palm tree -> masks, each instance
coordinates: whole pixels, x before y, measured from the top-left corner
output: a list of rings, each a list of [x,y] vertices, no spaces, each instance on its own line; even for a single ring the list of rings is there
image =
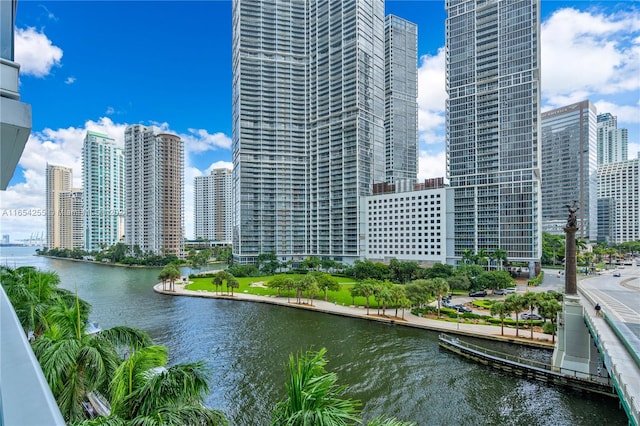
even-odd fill
[[[557,317],[557,313],[561,311],[562,307],[558,300],[551,294],[545,294],[544,298],[538,306],[538,310],[541,316],[545,318],[549,318],[552,326],[552,342],[555,342],[555,336],[556,334],[555,325]]]
[[[515,313],[516,321],[516,337],[519,337],[519,315],[525,308],[526,304],[522,296],[517,294],[510,294],[505,300],[505,304],[508,310]]]
[[[227,425],[227,420],[220,411],[207,408],[203,404],[208,388],[206,371],[202,362],[187,364],[179,364],[166,369],[167,349],[162,346],[148,346],[132,353],[117,369],[110,383],[111,407],[111,414],[104,422],[122,420],[127,424],[154,425],[159,423],[169,425]]]
[[[524,294],[523,298],[523,302],[524,306],[528,308],[530,314],[533,314],[533,309],[539,305],[540,299],[539,293],[531,292],[529,291]],[[531,339],[533,339],[533,328],[531,316],[529,318],[529,325],[531,333]]]
[[[168,272],[166,268],[163,268],[159,274],[158,277],[159,280],[161,280],[163,286],[163,290],[166,290],[166,284],[168,280]]]
[[[504,335],[504,321],[507,316],[510,312],[510,310],[506,304],[502,302],[496,302],[491,305],[491,315],[498,315],[501,321],[501,335]]]
[[[380,283],[378,290],[375,295],[377,301],[379,305],[382,304],[382,311],[383,309],[382,315],[385,316],[386,314],[386,309],[388,302],[393,299],[392,288],[394,284],[387,280],[383,281],[385,282]]]
[[[462,253],[461,259],[462,263],[467,264],[474,264],[475,262],[475,256],[473,251],[469,249],[465,249]]]
[[[303,278],[304,286],[304,290],[307,294],[309,301],[309,305],[313,306],[313,299],[319,291],[318,283],[317,278],[312,275],[308,274]]]
[[[218,285],[222,291],[223,284],[224,286],[226,282],[227,289],[239,288],[239,284],[235,277],[230,273],[226,271],[217,272],[212,280],[217,292]]]
[[[402,299],[406,299],[405,287],[401,285],[396,285],[391,286],[391,300],[392,300],[395,307],[395,317],[398,317],[398,309],[400,306],[400,302]]]
[[[0,278],[3,286],[26,333],[36,337],[43,333],[47,327],[46,320],[46,314],[55,298],[70,293],[57,287],[60,281],[58,275],[54,272],[41,272],[32,267],[21,267],[14,269],[3,266],[0,270]]]
[[[118,351],[124,348],[139,348],[151,345],[151,339],[143,331],[126,327],[115,327],[96,334],[86,334],[87,315],[80,310],[80,301],[76,297],[76,305],[70,307],[59,298],[50,309],[47,316],[49,327],[44,334],[35,340],[32,347],[39,361],[46,379],[55,397],[62,414],[67,422],[82,421],[85,417],[82,403],[90,392],[95,391],[106,392],[109,378],[113,376],[119,362]]]
[[[493,255],[496,260],[498,261],[499,265],[499,270],[503,270],[504,269],[504,265],[507,261],[508,259],[506,250],[499,248],[498,248],[493,251]]]
[[[402,318],[404,321],[405,317],[405,309],[407,308],[411,308],[412,304],[412,301],[406,297],[402,297],[398,302],[399,305],[402,309]]]
[[[285,400],[278,402],[273,413],[272,426],[295,426],[332,425],[336,426],[354,424],[359,422],[358,411],[359,401],[343,398],[346,387],[337,385],[337,374],[325,371],[327,362],[324,356],[327,350],[323,348],[317,352],[308,351],[304,354],[300,353],[295,357],[290,355],[287,381],[285,385],[287,396]]]
[[[239,282],[238,281],[233,274],[229,273],[227,273],[227,277],[226,281],[227,291],[231,290],[231,296],[233,296],[234,287],[235,288],[239,288],[240,286]]]
[[[365,306],[367,311],[365,315],[369,315],[370,303],[370,298],[375,294],[376,288],[378,281],[373,279],[368,279],[363,281],[359,281],[353,286],[351,290],[352,296],[360,296],[365,297]]]
[[[175,292],[175,283],[181,276],[181,274],[178,268],[174,265],[166,265],[169,267],[168,270],[168,279],[170,283],[170,289]]]
[[[477,263],[484,266],[487,265],[488,261],[488,257],[489,255],[486,249],[484,248],[480,248],[477,253],[476,255]]]
[[[428,280],[430,289],[432,293],[436,296],[437,302],[437,317],[440,318],[440,312],[442,295],[449,292],[450,288],[448,282],[443,278],[434,278]]]

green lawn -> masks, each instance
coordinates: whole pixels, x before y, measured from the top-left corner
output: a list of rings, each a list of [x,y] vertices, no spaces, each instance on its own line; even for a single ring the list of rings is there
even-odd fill
[[[346,305],[365,306],[366,302],[364,297],[356,297],[354,302],[349,291],[355,283],[353,279],[340,276],[333,276],[341,285],[340,291],[329,291],[327,295],[328,301]],[[251,284],[260,283],[266,284],[276,276],[251,277],[236,278],[241,286],[234,290],[234,294],[239,293],[245,293],[264,296],[277,295],[277,290],[255,286],[252,287]],[[496,318],[490,318],[489,314],[485,319],[483,315],[471,314],[466,313],[461,315],[449,316],[448,311],[455,312],[444,307],[440,319],[442,321],[455,322],[459,321],[464,323],[469,322],[500,326],[500,320]],[[192,283],[184,287],[189,290],[201,290],[213,292],[216,291],[212,283],[212,278],[189,278]],[[486,299],[473,301],[476,306],[485,308],[493,302]],[[374,297],[370,297],[370,309],[377,309],[378,307]],[[515,321],[510,319],[505,319],[505,326],[511,326],[515,325]],[[324,300],[324,291],[316,296],[317,300]],[[520,321],[520,328],[528,324],[528,322]],[[219,289],[223,294],[227,294],[227,288]],[[292,290],[289,295],[293,298],[296,296]],[[287,297],[287,293],[282,293],[280,297]],[[540,325],[538,321],[533,321],[533,325]],[[466,294],[464,291],[459,293]]]
[[[240,288],[234,289],[234,293],[245,293],[257,295],[278,295],[277,290],[265,288],[257,286],[251,286],[251,284],[262,283],[266,286],[269,281],[276,276],[272,275],[273,276],[249,277],[236,278],[240,284]],[[353,279],[347,277],[337,276],[333,276],[341,285],[340,291],[328,291],[326,300],[340,304],[349,305],[354,304],[350,291],[355,283]],[[184,287],[189,290],[203,290],[212,292],[216,291],[212,283],[212,278],[190,278],[191,283]],[[356,306],[365,306],[366,302],[365,297],[355,297],[355,304]],[[316,299],[324,300],[324,290],[316,296]],[[376,308],[377,306],[373,296],[370,300],[371,307]],[[282,292],[281,297],[287,297],[286,292]],[[295,293],[291,291],[290,296],[295,298]],[[226,293],[227,289],[223,287],[222,292]],[[221,291],[219,286],[218,291]]]

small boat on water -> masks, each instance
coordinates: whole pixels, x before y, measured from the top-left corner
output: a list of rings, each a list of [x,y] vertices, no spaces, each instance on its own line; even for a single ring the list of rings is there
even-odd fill
[[[86,334],[96,334],[101,332],[102,330],[97,322],[88,322],[87,325],[86,330]]]

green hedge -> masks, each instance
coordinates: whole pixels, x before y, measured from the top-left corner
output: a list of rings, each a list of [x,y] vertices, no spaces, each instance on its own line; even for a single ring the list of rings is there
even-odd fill
[[[479,300],[474,300],[473,303],[474,306],[485,309],[490,310],[492,306],[496,301],[491,300],[487,299],[483,299]]]
[[[544,278],[544,271],[541,271],[535,278],[528,281],[528,286],[539,286],[542,282]]]

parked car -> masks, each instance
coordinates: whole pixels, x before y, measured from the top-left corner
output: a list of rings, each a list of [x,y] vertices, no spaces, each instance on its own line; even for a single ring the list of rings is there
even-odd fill
[[[505,288],[506,294],[511,294],[516,292],[516,288],[515,287]]]
[[[613,275],[613,277],[620,277],[621,275],[621,273],[619,272],[614,272]]]
[[[493,289],[493,294],[496,295],[505,295],[507,294],[506,289],[495,289],[494,291]]]
[[[487,292],[484,290],[479,290],[477,291],[473,291],[469,292],[469,296],[472,297],[483,297],[487,296]]]
[[[452,308],[459,312],[465,313],[466,312],[472,312],[472,310],[471,309],[466,307],[462,305],[453,305]]]
[[[530,313],[526,312],[521,314],[520,317],[523,320],[542,320],[543,318],[539,315],[534,313]]]

